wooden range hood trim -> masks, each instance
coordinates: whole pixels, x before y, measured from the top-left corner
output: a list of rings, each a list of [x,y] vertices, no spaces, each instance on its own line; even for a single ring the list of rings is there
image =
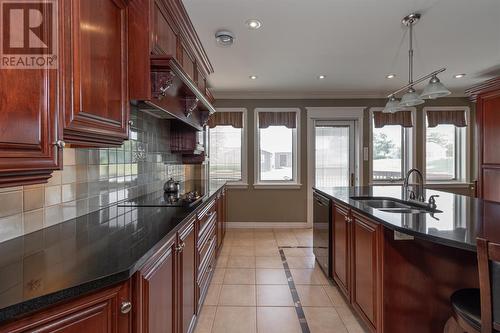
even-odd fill
[[[199,89],[196,84],[192,81],[175,59],[170,58],[168,62],[170,68],[183,82],[193,93],[198,99],[205,107],[208,111],[210,115],[216,112],[216,109]],[[152,65],[157,61],[154,59],[152,59]]]

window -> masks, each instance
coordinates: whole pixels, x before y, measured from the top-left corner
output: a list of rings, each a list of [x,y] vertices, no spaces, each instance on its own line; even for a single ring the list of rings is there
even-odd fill
[[[379,128],[375,127],[375,122],[372,111],[371,140],[372,149],[371,170],[372,168],[371,176],[373,182],[394,182],[403,180],[407,171],[412,163],[412,128],[394,124],[389,124]],[[375,112],[381,112],[377,108]],[[414,111],[407,111],[412,113]]]
[[[247,180],[246,173],[246,134],[245,125],[246,109],[223,109],[217,111],[216,117],[212,116],[209,126],[209,174],[210,180],[217,181],[223,180],[237,184],[246,185]],[[237,119],[235,123],[234,119]]]
[[[426,119],[425,140],[425,172],[427,181],[439,181],[443,182],[456,181],[466,181],[466,156],[467,134],[467,127],[461,127],[445,122],[452,122],[458,118],[449,117],[450,113],[442,108],[424,108],[424,114]],[[443,117],[436,117],[440,123],[435,124],[430,128],[429,121],[428,112],[445,112]],[[466,113],[462,107],[462,119],[460,126],[466,123]],[[455,112],[456,108],[450,112]]]
[[[298,144],[297,139],[299,123],[299,109],[256,109],[255,113],[256,133],[256,185],[298,185]]]

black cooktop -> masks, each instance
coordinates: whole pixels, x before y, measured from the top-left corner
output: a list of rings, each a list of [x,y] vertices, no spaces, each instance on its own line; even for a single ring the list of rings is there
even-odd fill
[[[177,193],[170,193],[162,191],[153,192],[153,193],[136,198],[121,203],[117,206],[128,207],[191,207],[195,206],[201,202],[203,196],[196,192],[195,191],[181,194]]]

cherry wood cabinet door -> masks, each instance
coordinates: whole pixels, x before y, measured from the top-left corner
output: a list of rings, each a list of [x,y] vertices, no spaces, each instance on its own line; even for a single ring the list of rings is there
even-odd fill
[[[171,25],[172,20],[167,18],[166,11],[163,7],[162,2],[158,0],[153,2],[152,17],[153,15],[152,24],[152,48],[151,53],[158,55],[166,55],[177,59],[177,37],[178,33],[172,24]]]
[[[128,0],[99,0],[95,1],[81,0],[63,1],[63,8],[65,19],[64,40],[64,60],[65,76],[64,93],[65,105],[63,117],[63,134],[65,141],[84,146],[118,146],[128,137],[129,106],[128,93],[127,54],[127,30]]]
[[[178,233],[178,242],[180,246],[180,251],[178,252],[179,276],[180,285],[177,289],[180,291],[179,298],[180,305],[179,324],[179,332],[184,333],[191,332],[195,323],[197,306],[196,283],[197,272],[196,259],[196,243],[195,224],[196,218],[194,218],[186,224]]]
[[[52,333],[125,333],[132,332],[131,327],[131,317],[132,311],[127,307],[123,308],[125,313],[122,313],[121,309],[125,302],[130,302],[130,289],[128,281],[125,283],[64,304],[53,307],[33,315],[17,321],[10,325],[0,327],[0,332],[19,333],[23,332]]]
[[[223,197],[222,193],[219,193],[217,197],[217,224],[216,233],[217,247],[218,251],[220,250],[222,245],[223,231],[223,222],[224,216],[223,212],[224,206],[223,201]]]
[[[382,240],[379,238],[382,236],[381,227],[378,223],[373,222],[364,217],[353,213],[352,218],[352,298],[351,302],[361,315],[372,331],[376,331],[378,320],[378,315],[381,310],[380,297],[380,279],[381,269],[379,261],[381,256],[381,252],[380,248]]]
[[[58,118],[59,106],[57,89],[58,85],[58,71],[54,69],[0,69],[0,187],[39,183],[46,182],[52,171],[59,168],[61,164],[61,153],[55,144],[58,139]]]
[[[350,276],[349,271],[350,268],[349,257],[350,252],[349,247],[350,244],[349,239],[350,234],[349,227],[349,211],[335,203],[333,206],[333,215],[332,246],[331,252],[333,251],[332,255],[333,267],[332,271],[334,280],[336,281],[339,287],[346,297],[350,298],[349,292],[350,284],[349,280]]]
[[[480,135],[480,145],[482,149],[481,153],[482,157],[480,160],[480,178],[481,182],[480,187],[481,194],[483,199],[500,202],[500,192],[499,188],[500,184],[500,109],[500,90],[494,92],[485,94],[480,97],[478,103],[478,114],[480,127],[479,131]]]
[[[176,332],[176,313],[177,305],[175,300],[176,266],[175,252],[176,238],[174,237],[162,246],[141,271],[134,276],[135,282],[135,293],[134,306],[138,309],[137,314],[136,327],[135,331],[144,333],[157,332],[171,333]]]

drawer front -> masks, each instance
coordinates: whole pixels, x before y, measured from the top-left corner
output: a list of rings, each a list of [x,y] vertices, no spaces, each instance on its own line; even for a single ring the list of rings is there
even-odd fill
[[[215,238],[208,246],[207,250],[203,258],[200,257],[200,261],[198,273],[198,279],[199,285],[204,279],[205,275],[213,270],[213,264],[215,257],[216,243]]]
[[[213,225],[207,233],[205,239],[202,241],[201,246],[198,247],[198,249],[200,261],[199,260],[200,266],[204,262],[211,246],[213,241],[216,241],[216,226],[214,223]]]
[[[208,230],[207,228],[209,223],[212,219],[216,217],[216,202],[217,201],[213,200],[211,202],[204,207],[198,215],[198,233],[199,239],[201,239],[203,234]]]
[[[208,268],[200,278],[198,282],[199,300],[199,309],[203,303],[210,284],[211,276],[213,275],[213,271],[212,267],[215,267],[215,255],[209,265],[207,265],[207,269]]]

